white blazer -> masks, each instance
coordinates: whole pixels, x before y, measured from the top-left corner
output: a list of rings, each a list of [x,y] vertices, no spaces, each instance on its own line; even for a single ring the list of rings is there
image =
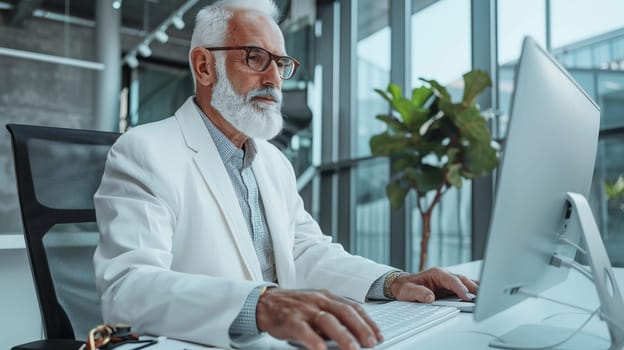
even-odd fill
[[[120,137],[110,150],[101,184],[94,197],[97,220],[101,236],[94,257],[96,283],[102,302],[104,321],[111,324],[122,323],[131,325],[135,331],[225,347],[230,347],[229,327],[240,311],[250,291],[257,286],[264,284],[259,262],[233,187],[219,154],[193,101],[190,97],[173,116],[164,120],[135,128]],[[252,166],[260,191],[273,244],[279,285],[284,288],[315,288],[324,289],[362,302],[372,283],[391,268],[348,253],[321,232],[317,224],[305,210],[297,192],[295,175],[290,164],[280,151],[268,142],[257,140],[257,154]]]

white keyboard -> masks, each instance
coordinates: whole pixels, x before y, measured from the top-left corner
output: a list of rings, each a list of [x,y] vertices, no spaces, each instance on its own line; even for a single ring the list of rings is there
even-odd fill
[[[459,313],[459,309],[452,307],[437,306],[408,302],[393,301],[389,302],[367,303],[363,305],[364,308],[380,329],[385,341],[374,348],[376,349],[383,349],[399,341],[430,328],[453,317]]]
[[[386,302],[368,302],[362,305],[363,307],[379,328],[384,338],[383,342],[377,345],[374,349],[384,349],[396,343],[413,335],[428,329],[449,319],[455,316],[460,312],[456,307],[438,306],[409,302],[394,301]],[[339,349],[334,340],[328,340],[327,345],[328,349]],[[301,348],[305,348],[299,341],[289,341],[289,344]]]

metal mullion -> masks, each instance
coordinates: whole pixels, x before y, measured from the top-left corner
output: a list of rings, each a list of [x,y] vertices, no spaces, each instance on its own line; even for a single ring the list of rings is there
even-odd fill
[[[332,163],[337,160],[338,100],[338,78],[339,66],[337,61],[339,54],[339,4],[335,2],[319,3],[317,10],[318,17],[321,22],[322,33],[316,46],[324,49],[317,51],[318,55],[317,60],[322,68],[322,94],[321,153],[321,164]],[[324,234],[331,234],[336,240],[338,231],[337,220],[337,176],[333,173],[321,172],[319,184],[319,224]]]
[[[472,68],[485,70],[490,74],[494,86],[486,93],[481,95],[478,102],[481,109],[486,109],[496,107],[498,103],[497,99],[498,77],[497,46],[497,32],[496,27],[497,23],[497,0],[472,0],[471,7]],[[471,227],[472,235],[472,259],[481,259],[484,255],[485,245],[493,206],[494,184],[492,174],[472,180],[472,189]]]
[[[410,26],[411,22],[411,1],[389,1],[389,17],[391,32],[391,62],[390,81],[400,86],[404,92],[405,97],[409,97],[411,89],[411,30]],[[411,246],[407,243],[411,241],[408,237],[412,234],[411,229],[409,212],[411,207],[408,199],[400,209],[390,209],[390,265],[403,270],[411,269],[410,258]]]
[[[356,72],[357,68],[356,55],[357,31],[357,0],[342,0],[340,4],[340,55],[339,60],[341,68],[339,74],[339,127],[338,160],[351,159],[352,144],[353,140],[352,133],[355,129],[353,125],[353,117],[355,113],[355,93],[357,85]],[[338,220],[337,240],[344,246],[347,251],[352,251],[351,238],[355,219],[354,168],[339,170],[338,177],[337,200],[341,204],[337,206]]]

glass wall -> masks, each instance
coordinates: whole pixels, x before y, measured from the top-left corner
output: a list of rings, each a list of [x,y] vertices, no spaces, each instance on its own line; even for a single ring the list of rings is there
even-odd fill
[[[370,137],[383,131],[385,125],[374,117],[388,112],[388,104],[373,90],[377,88],[385,90],[390,81],[390,34],[388,1],[370,0],[357,1],[357,13],[358,23],[357,30],[356,59],[357,63],[356,109],[353,119],[355,132],[352,136],[352,157],[357,158],[371,155],[369,143]],[[381,159],[371,161],[365,161],[354,167],[354,196],[355,218],[352,245],[355,253],[377,261],[388,263],[389,249],[389,204],[385,196],[385,185],[388,181],[388,162]]]
[[[411,17],[411,44],[412,50],[410,63],[412,75],[412,87],[424,84],[419,78],[434,79],[447,87],[454,101],[460,100],[463,92],[463,82],[462,75],[471,69],[471,0],[446,0],[435,2],[413,13]],[[431,222],[431,237],[428,245],[427,266],[450,265],[470,260],[471,246],[470,231],[471,191],[470,182],[464,181],[464,185],[460,190],[452,189],[445,194],[441,201],[433,210]],[[408,263],[409,269],[417,270],[419,265],[421,250],[422,225],[421,214],[413,204],[409,210],[411,224],[410,231],[411,253],[407,255],[412,259]],[[415,203],[415,197],[409,203]]]
[[[463,74],[471,69],[471,37],[470,0],[445,0],[436,2],[413,13],[411,17],[411,44],[412,50],[410,63],[411,67],[412,86],[419,86],[424,83],[418,78],[434,79],[444,85],[460,86]]]
[[[390,252],[389,245],[390,230],[389,219],[390,207],[389,202],[386,198],[385,187],[389,180],[389,163],[387,159],[378,158],[360,162],[354,167],[356,192],[355,199],[355,233],[352,237],[352,245],[355,253],[382,263],[389,263],[389,256]]]
[[[495,124],[494,135],[499,138],[505,137],[509,120],[509,110],[514,84],[514,70],[521,51],[522,42],[525,36],[532,36],[541,46],[546,47],[546,5],[544,0],[529,0],[520,2],[513,0],[497,0],[497,23],[498,39],[497,43],[498,73],[498,106],[499,112]]]
[[[357,70],[356,103],[356,111],[354,118],[355,135],[353,135],[353,144],[352,153],[354,157],[367,156],[371,153],[368,141],[371,136],[384,130],[384,124],[374,117],[379,114],[384,114],[388,112],[388,104],[373,90],[377,88],[385,90],[390,81],[390,31],[388,13],[388,2],[376,0],[362,0],[357,2],[358,31],[356,52]]]

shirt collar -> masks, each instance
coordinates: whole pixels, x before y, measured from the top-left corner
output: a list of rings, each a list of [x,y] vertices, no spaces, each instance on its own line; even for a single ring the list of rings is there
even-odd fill
[[[225,136],[221,130],[217,128],[214,124],[199,107],[196,103],[195,106],[205,124],[208,131],[215,144],[219,154],[223,162],[226,163],[233,161],[233,157],[239,158],[243,158],[242,164],[242,168],[250,166],[257,153],[257,149],[254,141],[249,137],[243,146],[243,149],[239,149],[230,139]]]

